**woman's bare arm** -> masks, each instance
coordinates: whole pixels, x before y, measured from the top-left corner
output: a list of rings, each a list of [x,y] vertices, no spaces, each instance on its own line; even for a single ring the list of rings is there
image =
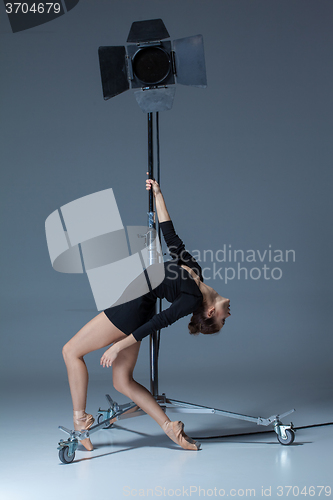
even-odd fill
[[[146,189],[148,190],[153,189],[153,193],[154,195],[156,208],[158,219],[160,223],[163,222],[171,220],[165,202],[164,198],[159,185],[155,180],[151,179],[147,179],[146,182]]]
[[[115,343],[108,349],[104,353],[101,358],[100,363],[103,367],[110,367],[116,358],[120,351],[129,347],[132,345],[137,343],[137,341],[131,333],[130,335],[129,335],[125,338]]]

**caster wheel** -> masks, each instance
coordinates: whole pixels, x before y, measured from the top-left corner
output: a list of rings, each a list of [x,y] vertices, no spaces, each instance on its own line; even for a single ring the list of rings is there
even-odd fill
[[[73,462],[73,461],[75,457],[75,453],[69,456],[68,454],[69,450],[69,446],[65,446],[59,450],[59,458],[62,463],[67,464]]]
[[[292,444],[295,438],[295,432],[291,429],[285,429],[286,437],[284,440],[281,436],[277,435],[277,438],[279,442],[283,445],[288,445]]]
[[[97,423],[100,424],[103,420],[104,418],[102,414],[99,414],[97,418]],[[105,429],[109,429],[111,428],[113,424],[109,424],[105,423],[106,424],[102,427]]]

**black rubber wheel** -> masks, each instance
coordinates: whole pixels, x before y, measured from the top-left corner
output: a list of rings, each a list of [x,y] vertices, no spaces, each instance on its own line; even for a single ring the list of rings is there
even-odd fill
[[[99,414],[97,418],[97,423],[100,424],[104,419],[103,415],[101,414]],[[106,423],[103,427],[104,429],[108,429],[112,427],[113,424],[108,424]]]
[[[284,440],[281,436],[277,435],[277,437],[278,441],[283,445],[289,445],[293,443],[295,438],[295,432],[291,429],[286,429],[285,432],[287,437]]]
[[[73,462],[73,461],[75,457],[75,453],[74,453],[70,456],[68,455],[69,449],[69,448],[67,445],[59,450],[59,458],[62,463],[67,464]]]

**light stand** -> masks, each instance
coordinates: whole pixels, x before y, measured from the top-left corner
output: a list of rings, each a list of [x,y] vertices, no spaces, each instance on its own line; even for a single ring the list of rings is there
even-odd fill
[[[133,23],[127,41],[137,45],[128,45],[126,53],[125,47],[100,47],[99,52],[101,74],[104,98],[108,99],[131,88],[141,89],[135,92],[136,99],[141,109],[148,114],[148,168],[149,178],[154,178],[154,143],[153,118],[155,114],[156,132],[157,180],[160,185],[159,134],[159,112],[171,109],[175,92],[172,86],[177,78],[178,83],[200,87],[206,87],[206,78],[202,37],[199,35],[174,41],[172,47],[171,42],[160,42],[169,35],[161,19]],[[158,381],[158,361],[160,338],[160,331],[150,334],[150,389],[154,398],[164,411],[180,413],[210,413],[250,422],[265,426],[272,424],[280,444],[289,445],[295,440],[293,424],[283,426],[281,419],[294,411],[293,409],[280,415],[273,415],[268,418],[254,417],[168,398],[164,393],[159,394]],[[59,442],[59,458],[65,464],[73,461],[79,440],[85,439],[98,430],[113,427],[109,420],[120,420],[146,414],[133,402],[119,405],[107,394],[108,410],[98,409],[97,424],[85,431],[72,431],[62,426],[58,427],[69,435],[68,440]],[[149,189],[148,208],[148,229],[146,241],[149,253],[149,265],[154,264],[157,260],[153,231],[155,227],[155,220],[153,192]],[[159,312],[163,308],[159,300]]]

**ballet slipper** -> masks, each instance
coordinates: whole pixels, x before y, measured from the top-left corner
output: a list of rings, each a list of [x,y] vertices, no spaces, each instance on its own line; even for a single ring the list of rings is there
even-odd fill
[[[88,414],[83,410],[78,410],[80,411],[73,411],[74,430],[79,431],[86,430],[90,428],[93,424],[95,420],[94,419],[92,415]],[[80,441],[83,446],[89,451],[93,451],[93,446],[90,440],[90,438],[87,438]]]
[[[201,444],[195,441],[184,433],[184,426],[183,422],[179,421],[167,421],[163,424],[162,428],[169,438],[184,449],[196,451],[200,449]]]

